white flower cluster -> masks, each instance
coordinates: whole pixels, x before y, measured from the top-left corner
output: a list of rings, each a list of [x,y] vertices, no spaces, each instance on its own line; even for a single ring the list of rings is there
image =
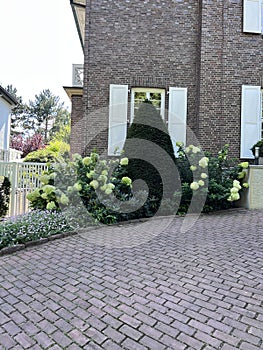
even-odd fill
[[[204,157],[200,159],[199,162],[199,166],[202,168],[206,168],[208,166],[209,158],[205,157]]]
[[[239,191],[240,191],[242,187],[247,188],[249,187],[249,184],[246,182],[243,183],[241,187],[240,181],[236,180],[233,181],[233,186],[230,190],[230,196],[228,197],[228,201],[233,202],[231,201],[236,201],[240,199],[240,196]],[[242,170],[238,174],[238,178],[240,179],[244,179],[247,173],[247,171],[249,164],[248,162],[241,162],[239,165]]]
[[[208,177],[207,173],[203,171],[202,170],[201,175],[199,172],[201,179],[197,181],[194,181],[190,184],[190,188],[195,191],[204,186],[205,184],[204,180]],[[198,162],[198,166],[196,165],[192,165],[191,164],[190,169],[192,172],[196,172],[198,171],[198,167],[204,169],[208,167],[209,158],[205,157],[202,157]],[[190,146],[186,147],[185,152],[186,153],[190,155],[196,155],[201,152],[200,148],[193,145],[188,145]]]
[[[200,181],[195,181],[190,184],[190,188],[193,190],[197,190],[200,188],[198,187],[203,187],[205,183],[204,182],[203,180],[198,180]]]
[[[233,182],[233,186],[230,191],[230,195],[228,199],[228,201],[235,201],[240,199],[239,190],[242,188],[239,181],[238,180],[234,180]]]
[[[82,161],[83,165],[89,167],[89,168],[85,176],[92,181],[89,182],[89,186],[96,190],[98,189],[103,192],[107,195],[109,195],[114,191],[115,185],[110,181],[113,180],[109,178],[109,167],[106,160],[99,160],[99,155],[91,152],[91,156],[83,158]],[[129,161],[127,157],[125,157],[120,160],[113,160],[109,162],[117,164],[115,165],[127,166]],[[83,185],[79,181],[73,185],[73,187],[68,187],[68,191],[72,192],[72,190],[78,192],[82,190]],[[121,179],[121,183],[131,187],[132,180],[126,176]],[[79,157],[78,160],[82,160]]]
[[[200,148],[193,145],[189,145],[189,146],[185,148],[185,152],[188,153],[192,152],[192,153],[196,154],[201,152]]]
[[[55,210],[59,209],[59,204],[66,206],[70,204],[71,194],[77,193],[81,195],[91,190],[98,190],[102,192],[106,195],[110,195],[115,188],[118,192],[122,186],[132,187],[132,181],[128,176],[123,176],[118,179],[110,176],[110,170],[112,166],[117,167],[124,167],[128,165],[129,161],[127,157],[123,157],[122,159],[106,160],[100,160],[100,155],[93,151],[89,156],[82,158],[82,156],[78,154],[74,154],[73,157],[74,162],[70,163],[71,170],[77,175],[77,169],[79,169],[81,173],[81,177],[74,183],[70,186],[68,186],[65,192],[55,187],[54,180],[56,176],[55,172],[50,174],[44,173],[40,178],[42,185],[38,188],[27,195],[27,199],[33,203],[33,205],[38,205],[38,202],[49,210]]]
[[[239,191],[241,190],[242,186],[245,188],[247,188],[249,187],[248,183],[245,183],[241,186],[240,182],[238,180],[234,180],[233,182],[233,186],[230,190],[230,195],[227,200],[232,202],[240,199],[240,196]]]

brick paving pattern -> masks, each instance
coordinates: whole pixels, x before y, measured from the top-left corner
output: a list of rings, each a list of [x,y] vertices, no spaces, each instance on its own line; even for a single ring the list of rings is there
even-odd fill
[[[162,227],[162,232],[145,240],[145,234],[140,235],[140,230],[146,230],[141,223],[115,228],[107,227],[34,247],[0,258],[0,349],[11,350],[29,349],[72,350],[83,349],[132,350],[161,349],[182,350],[188,349],[201,350],[217,349],[226,350],[240,349],[245,350],[263,349],[263,212],[240,209],[200,217],[189,231],[182,233],[180,229],[184,218],[173,218],[165,228],[164,219],[151,220],[148,229]],[[133,246],[115,247],[116,237],[121,231],[137,237],[137,242]],[[105,239],[96,244],[96,235]]]

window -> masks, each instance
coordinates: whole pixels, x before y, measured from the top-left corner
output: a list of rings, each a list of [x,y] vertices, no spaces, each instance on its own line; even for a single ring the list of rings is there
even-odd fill
[[[128,85],[121,85],[111,84],[109,91],[109,118],[108,141],[108,155],[119,155],[123,147],[126,138],[128,117]],[[187,88],[173,87],[169,87],[168,128],[173,143],[175,152],[177,152],[176,141],[185,143],[186,139],[187,100]],[[133,88],[131,91],[131,123],[138,108],[139,108],[139,104],[146,99],[150,100],[160,112],[163,119],[165,115],[165,89],[145,88]],[[118,150],[116,153],[116,147]]]
[[[263,0],[244,0],[243,3],[243,30],[244,32],[255,33],[259,33],[257,34],[263,33]]]
[[[260,86],[242,85],[241,110],[241,137],[240,158],[254,159],[254,157],[251,151],[251,147],[262,137],[262,90]]]
[[[163,119],[164,119],[165,115],[165,90],[163,89],[147,88],[133,88],[131,92],[131,121],[132,123],[135,114],[139,107],[140,103],[144,102],[147,99],[152,102],[152,103],[160,113]]]

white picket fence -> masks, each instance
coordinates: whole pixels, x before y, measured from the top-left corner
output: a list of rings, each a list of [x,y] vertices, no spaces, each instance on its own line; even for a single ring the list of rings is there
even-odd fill
[[[26,197],[28,193],[35,189],[41,185],[39,178],[44,171],[49,169],[46,163],[30,163],[8,162],[0,162],[0,176],[8,177],[11,183],[10,203],[9,207],[9,211],[7,216],[14,216],[18,215],[23,214],[29,211],[29,202]]]

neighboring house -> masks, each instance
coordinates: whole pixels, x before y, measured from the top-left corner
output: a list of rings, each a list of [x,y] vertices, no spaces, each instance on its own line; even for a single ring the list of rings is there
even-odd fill
[[[5,89],[0,86],[0,161],[13,161],[17,159],[21,158],[21,152],[16,150],[10,149],[9,145],[10,139],[11,112],[12,108],[18,104],[17,100],[9,93]]]
[[[132,120],[138,102],[146,97],[152,99],[159,108],[162,116],[167,123],[169,131],[174,141],[191,142],[186,125],[193,131],[204,149],[215,153],[226,143],[230,144],[230,155],[245,159],[252,159],[251,146],[262,137],[263,42],[262,29],[262,17],[263,0],[237,0],[233,1],[217,0],[135,0],[131,1],[117,0],[102,0],[98,1],[70,0],[84,53],[84,78],[83,89],[78,86],[66,89],[72,101],[72,126],[71,145],[72,151],[81,153],[96,147],[100,150],[108,148],[108,154],[112,155],[116,146],[122,147],[125,140],[128,125]],[[108,113],[102,109],[110,106]]]

